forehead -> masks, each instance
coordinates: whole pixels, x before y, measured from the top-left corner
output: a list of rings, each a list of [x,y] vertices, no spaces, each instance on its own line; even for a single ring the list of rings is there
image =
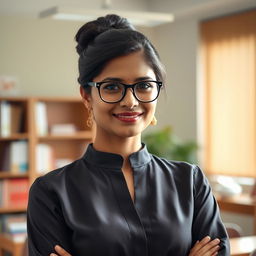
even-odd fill
[[[113,59],[109,61],[98,76],[94,78],[94,81],[101,81],[106,78],[109,77],[115,77],[127,82],[132,82],[137,79],[135,78],[144,77],[151,77],[149,78],[154,79],[156,78],[153,70],[146,61],[142,50],[138,52],[135,52],[125,56],[121,56]]]

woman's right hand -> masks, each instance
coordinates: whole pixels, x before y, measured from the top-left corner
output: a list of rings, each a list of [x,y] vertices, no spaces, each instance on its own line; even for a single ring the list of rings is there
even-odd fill
[[[210,240],[212,239],[208,236],[207,236],[200,241],[197,241],[196,243],[190,251],[189,255],[187,256],[216,256],[218,253],[220,240],[218,239]],[[73,256],[71,255],[61,247],[57,245],[56,247],[55,245],[55,251],[59,254],[51,253],[50,256]]]
[[[220,240],[218,238],[211,240],[211,239],[208,235],[201,240],[202,241],[197,241],[196,243],[190,251],[189,255],[187,256],[214,256],[218,255],[218,250],[220,249],[219,242],[220,244]]]
[[[57,244],[54,248],[56,252],[56,253],[52,253],[48,256],[73,256],[70,254],[60,246],[58,245]],[[56,254],[57,252],[59,254]]]

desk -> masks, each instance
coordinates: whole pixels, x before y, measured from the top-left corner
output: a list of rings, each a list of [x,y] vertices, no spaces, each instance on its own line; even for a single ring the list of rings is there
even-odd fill
[[[231,238],[230,241],[231,252],[231,256],[249,256],[250,253],[255,249],[256,249],[256,236],[246,236],[248,237]]]
[[[250,215],[253,217],[254,225],[253,229],[254,231],[254,235],[256,235],[256,197],[252,198],[249,194],[243,194],[241,195],[226,197],[222,197],[218,195],[215,195],[216,199],[217,199],[220,210],[229,212]]]

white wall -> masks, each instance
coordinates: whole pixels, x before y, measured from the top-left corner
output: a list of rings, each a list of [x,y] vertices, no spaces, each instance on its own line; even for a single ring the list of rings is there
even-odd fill
[[[190,139],[196,140],[196,67],[197,31],[197,23],[193,20],[181,20],[183,21],[172,23],[174,24],[159,26],[155,31],[154,37],[156,40],[155,44],[167,71],[167,79],[166,88],[167,94],[166,98],[162,97],[159,103],[158,117],[160,117],[161,125],[172,125],[174,130],[175,134],[185,140]]]
[[[0,75],[15,75],[19,80],[20,95],[28,96],[29,95],[50,95],[54,96],[61,95],[77,95],[78,91],[76,79],[77,75],[77,55],[75,51],[75,45],[74,36],[80,24],[72,22],[65,22],[45,20],[40,20],[31,18],[0,17],[0,31],[1,35],[0,54],[1,58],[0,65]]]
[[[76,54],[74,37],[78,29],[83,23],[79,22],[63,21],[56,21],[48,19],[38,19],[37,17],[40,10],[44,10],[50,6],[68,6],[76,8],[82,6],[91,9],[96,9],[102,7],[103,0],[96,0],[92,1],[88,0],[46,0],[42,1],[36,0],[25,0],[21,1],[15,0],[11,1],[7,0],[0,0],[0,75],[12,75],[18,78],[20,86],[20,95],[27,96],[36,95],[47,96],[78,96],[77,71],[77,63],[78,55]],[[147,0],[111,0],[112,9],[137,10],[147,10]],[[150,33],[150,28],[146,33]]]
[[[78,56],[75,50],[76,44],[74,38],[77,31],[82,24],[78,22],[58,21],[43,19],[41,20],[32,18],[10,17],[6,17],[0,16],[0,32],[1,36],[0,49],[0,75],[12,75],[17,77],[19,81],[20,96],[29,96],[78,96],[78,85],[77,80],[78,72],[77,64]],[[143,30],[150,36],[150,29]]]

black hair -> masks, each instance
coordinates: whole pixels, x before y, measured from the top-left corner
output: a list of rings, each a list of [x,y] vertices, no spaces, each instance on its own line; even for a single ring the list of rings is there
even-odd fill
[[[96,20],[84,24],[78,31],[75,37],[77,44],[76,49],[79,56],[79,74],[78,81],[80,85],[86,85],[86,83],[92,81],[104,68],[108,61],[120,56],[124,56],[134,52],[142,50],[146,61],[153,70],[156,76],[157,80],[164,82],[165,78],[165,71],[156,50],[147,37],[141,33],[135,30],[135,29],[126,19],[114,14],[104,16],[100,17]],[[90,92],[90,87],[88,87],[86,92]]]

